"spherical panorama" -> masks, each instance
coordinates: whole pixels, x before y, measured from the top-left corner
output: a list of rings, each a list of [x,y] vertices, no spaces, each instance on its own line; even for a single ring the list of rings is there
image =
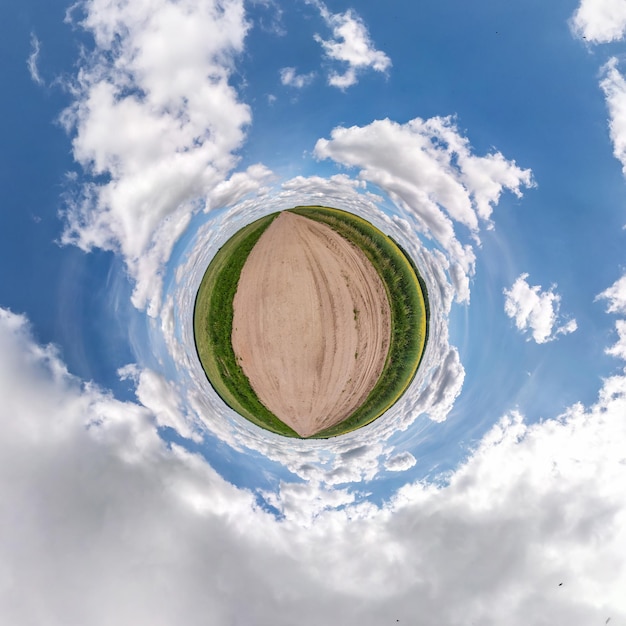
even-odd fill
[[[301,206],[264,216],[241,229],[220,248],[208,266],[199,287],[194,308],[194,334],[197,353],[210,384],[226,404],[257,426],[288,437],[327,438],[349,433],[377,419],[399,400],[414,378],[423,355],[428,335],[429,308],[425,284],[411,258],[394,240],[357,215],[329,207]]]

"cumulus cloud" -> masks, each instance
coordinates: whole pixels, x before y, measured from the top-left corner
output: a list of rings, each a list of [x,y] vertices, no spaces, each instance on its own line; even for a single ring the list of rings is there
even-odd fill
[[[316,33],[315,40],[321,44],[328,59],[348,66],[343,73],[331,72],[328,78],[329,85],[344,89],[357,83],[359,73],[367,69],[372,69],[378,72],[386,72],[391,66],[391,61],[385,53],[376,49],[370,38],[368,30],[362,19],[352,9],[342,13],[330,13],[325,4],[317,0],[309,0],[309,3],[317,7],[326,23],[332,30],[333,38],[326,40]]]
[[[34,33],[31,33],[31,52],[27,61],[27,67],[31,78],[36,84],[42,86],[44,82],[39,73],[38,64],[40,52],[40,41]]]
[[[570,26],[575,35],[583,38],[592,43],[605,43],[622,39],[626,30],[626,4],[621,0],[581,0],[580,4],[570,21]]]
[[[273,174],[271,170],[264,165],[259,163],[249,167],[244,171],[234,173],[231,177],[226,180],[222,181],[213,187],[208,194],[205,208],[205,212],[216,209],[235,204],[249,194],[262,193],[266,189],[265,185],[273,178]]]
[[[613,143],[614,155],[622,164],[622,171],[626,176],[626,82],[624,78],[617,68],[618,60],[613,56],[602,68],[602,78],[600,85],[604,93],[609,113],[609,126],[610,136]]]
[[[207,598],[192,610],[189,601],[203,595],[201,587],[219,572],[221,580],[236,553],[211,532],[212,523],[221,517],[254,510],[253,499],[222,480],[212,469],[175,446],[167,448],[158,435],[150,412],[140,405],[120,402],[98,388],[71,377],[54,349],[33,343],[25,318],[0,309],[0,421],[4,433],[0,446],[0,482],[4,503],[0,515],[3,531],[0,538],[0,621],[8,624],[53,623],[79,626],[83,624],[176,624],[182,619],[188,623],[229,623],[236,611]],[[194,548],[204,543],[206,550],[194,566]],[[173,586],[177,569],[186,581]],[[205,614],[201,619],[192,613],[200,607]]]
[[[296,68],[292,67],[285,67],[280,70],[280,78],[283,85],[289,86],[300,89],[312,83],[315,77],[315,72],[311,72],[307,74],[297,74]]]
[[[176,390],[175,386],[158,373],[150,370],[141,370],[134,365],[128,365],[119,371],[120,378],[134,380],[137,398],[142,405],[151,411],[158,425],[162,427],[169,427],[177,431],[182,436],[198,443],[203,440],[198,428],[194,429],[192,420],[182,406],[180,393]]]
[[[320,623],[373,626],[389,619],[409,622],[417,613],[436,615],[441,626],[460,626],[467,623],[525,625],[554,621],[575,626],[626,618],[623,590],[626,583],[626,496],[622,487],[626,478],[626,374],[617,374],[605,380],[596,403],[587,409],[576,404],[558,417],[529,426],[517,412],[503,417],[443,486],[422,482],[406,485],[384,505],[354,504],[354,493],[345,489],[325,490],[315,483],[282,485],[280,520],[258,508],[254,494],[228,484],[201,458],[160,440],[152,412],[142,405],[114,400],[109,394],[70,376],[55,350],[34,343],[25,318],[0,309],[0,424],[0,487],[2,491],[0,550],[0,621],[9,624],[48,622],[69,626],[148,623],[166,626],[177,624],[316,625]],[[397,454],[392,464],[408,466],[410,459]],[[357,448],[347,454],[368,454]],[[310,511],[316,498],[321,506]]]
[[[225,178],[237,161],[233,153],[241,146],[251,112],[229,83],[236,56],[241,51],[247,29],[242,0],[127,2],[120,0],[90,0],[84,4],[85,15],[80,25],[94,36],[95,47],[84,59],[71,89],[76,100],[61,116],[67,130],[73,134],[73,156],[91,178],[68,203],[65,215],[67,222],[63,240],[87,250],[96,247],[120,251],[136,284],[133,303],[142,309],[148,303],[153,314],[160,296],[158,280],[164,262],[169,258],[174,243],[187,226],[191,215],[202,207],[202,196]]]
[[[474,274],[475,255],[471,246],[462,244],[456,236],[454,222],[464,225],[476,238],[481,222],[487,227],[491,227],[490,216],[503,191],[508,190],[520,197],[522,187],[533,186],[531,172],[520,168],[497,152],[480,157],[473,154],[468,140],[460,134],[452,117],[436,117],[426,120],[416,118],[402,125],[387,119],[375,121],[364,127],[334,128],[330,139],[318,139],[314,154],[321,159],[330,158],[343,165],[360,168],[359,176],[385,190],[399,205],[418,217],[420,229],[424,234],[435,239],[446,251],[450,260],[449,271],[457,290],[457,300],[469,301],[469,277]]]
[[[504,289],[506,314],[515,321],[516,327],[523,332],[530,332],[533,340],[539,344],[545,343],[553,340],[559,335],[572,333],[578,328],[575,319],[564,320],[559,313],[561,298],[555,291],[553,287],[543,292],[541,286],[532,286],[527,283],[528,274],[521,274],[516,280],[510,289]]]
[[[416,465],[417,460],[410,452],[406,451],[405,452],[399,453],[392,456],[385,462],[385,468],[390,471],[405,471]]]
[[[428,387],[416,398],[412,406],[413,411],[425,412],[432,421],[443,422],[447,417],[462,389],[465,376],[465,370],[460,360],[456,347],[448,346],[446,341],[440,351],[440,361],[433,366]]]

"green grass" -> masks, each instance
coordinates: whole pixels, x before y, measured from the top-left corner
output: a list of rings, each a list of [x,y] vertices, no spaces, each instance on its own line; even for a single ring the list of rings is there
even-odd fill
[[[379,417],[399,399],[413,379],[423,356],[428,334],[429,308],[425,284],[412,260],[396,242],[361,217],[339,210],[326,207],[310,206],[290,209],[295,213],[326,224],[362,250],[378,272],[385,286],[391,310],[391,337],[390,346],[381,376],[363,404],[344,421],[311,437],[330,438],[356,430]],[[259,401],[242,369],[238,364],[232,346],[233,301],[241,272],[250,252],[264,231],[279,214],[274,213],[249,224],[233,236],[216,254],[206,271],[199,288],[194,308],[194,334],[197,351],[203,368],[211,385],[226,404],[253,423],[270,431],[289,437],[300,437],[297,433],[281,421]]]
[[[327,207],[311,206],[290,209],[295,213],[326,224],[362,250],[378,272],[385,286],[391,310],[391,341],[386,361],[380,377],[363,404],[344,421],[313,436],[313,438],[326,438],[348,433],[370,423],[379,417],[399,399],[414,378],[424,353],[428,332],[429,310],[425,284],[412,260],[396,242],[365,220],[353,214]]]
[[[196,349],[203,368],[211,385],[226,404],[253,423],[268,430],[289,437],[300,437],[297,433],[274,415],[259,401],[242,369],[238,364],[232,346],[233,301],[241,272],[250,252],[262,234],[279,213],[274,213],[251,223],[239,231],[218,251],[205,272],[198,291],[194,308],[194,334]]]

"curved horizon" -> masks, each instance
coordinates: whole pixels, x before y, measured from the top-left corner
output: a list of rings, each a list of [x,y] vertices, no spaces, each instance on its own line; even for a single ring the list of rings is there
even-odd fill
[[[0,4],[3,56],[0,239],[0,481],[0,624],[126,625],[365,626],[433,621],[442,626],[625,623],[626,429],[626,297],[624,207],[626,196],[626,72],[621,54],[626,36],[624,0],[582,0],[498,5],[486,0],[446,3],[244,0],[86,0],[71,4],[10,0]],[[428,337],[415,378],[384,416],[338,437],[286,437],[262,428],[228,406],[211,385],[197,356],[193,310],[204,273],[220,249],[256,220],[297,206],[339,207],[388,235],[419,271],[428,300]],[[341,373],[323,380],[328,390]]]

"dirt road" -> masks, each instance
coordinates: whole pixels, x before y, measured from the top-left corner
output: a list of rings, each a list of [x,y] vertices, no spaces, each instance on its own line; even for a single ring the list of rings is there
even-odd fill
[[[363,402],[382,371],[390,343],[390,310],[384,286],[378,274],[362,251],[325,225],[289,212],[283,212],[273,221],[252,250],[243,268],[235,297],[232,342],[235,353],[257,396],[266,407],[303,437],[312,435],[344,420]]]

